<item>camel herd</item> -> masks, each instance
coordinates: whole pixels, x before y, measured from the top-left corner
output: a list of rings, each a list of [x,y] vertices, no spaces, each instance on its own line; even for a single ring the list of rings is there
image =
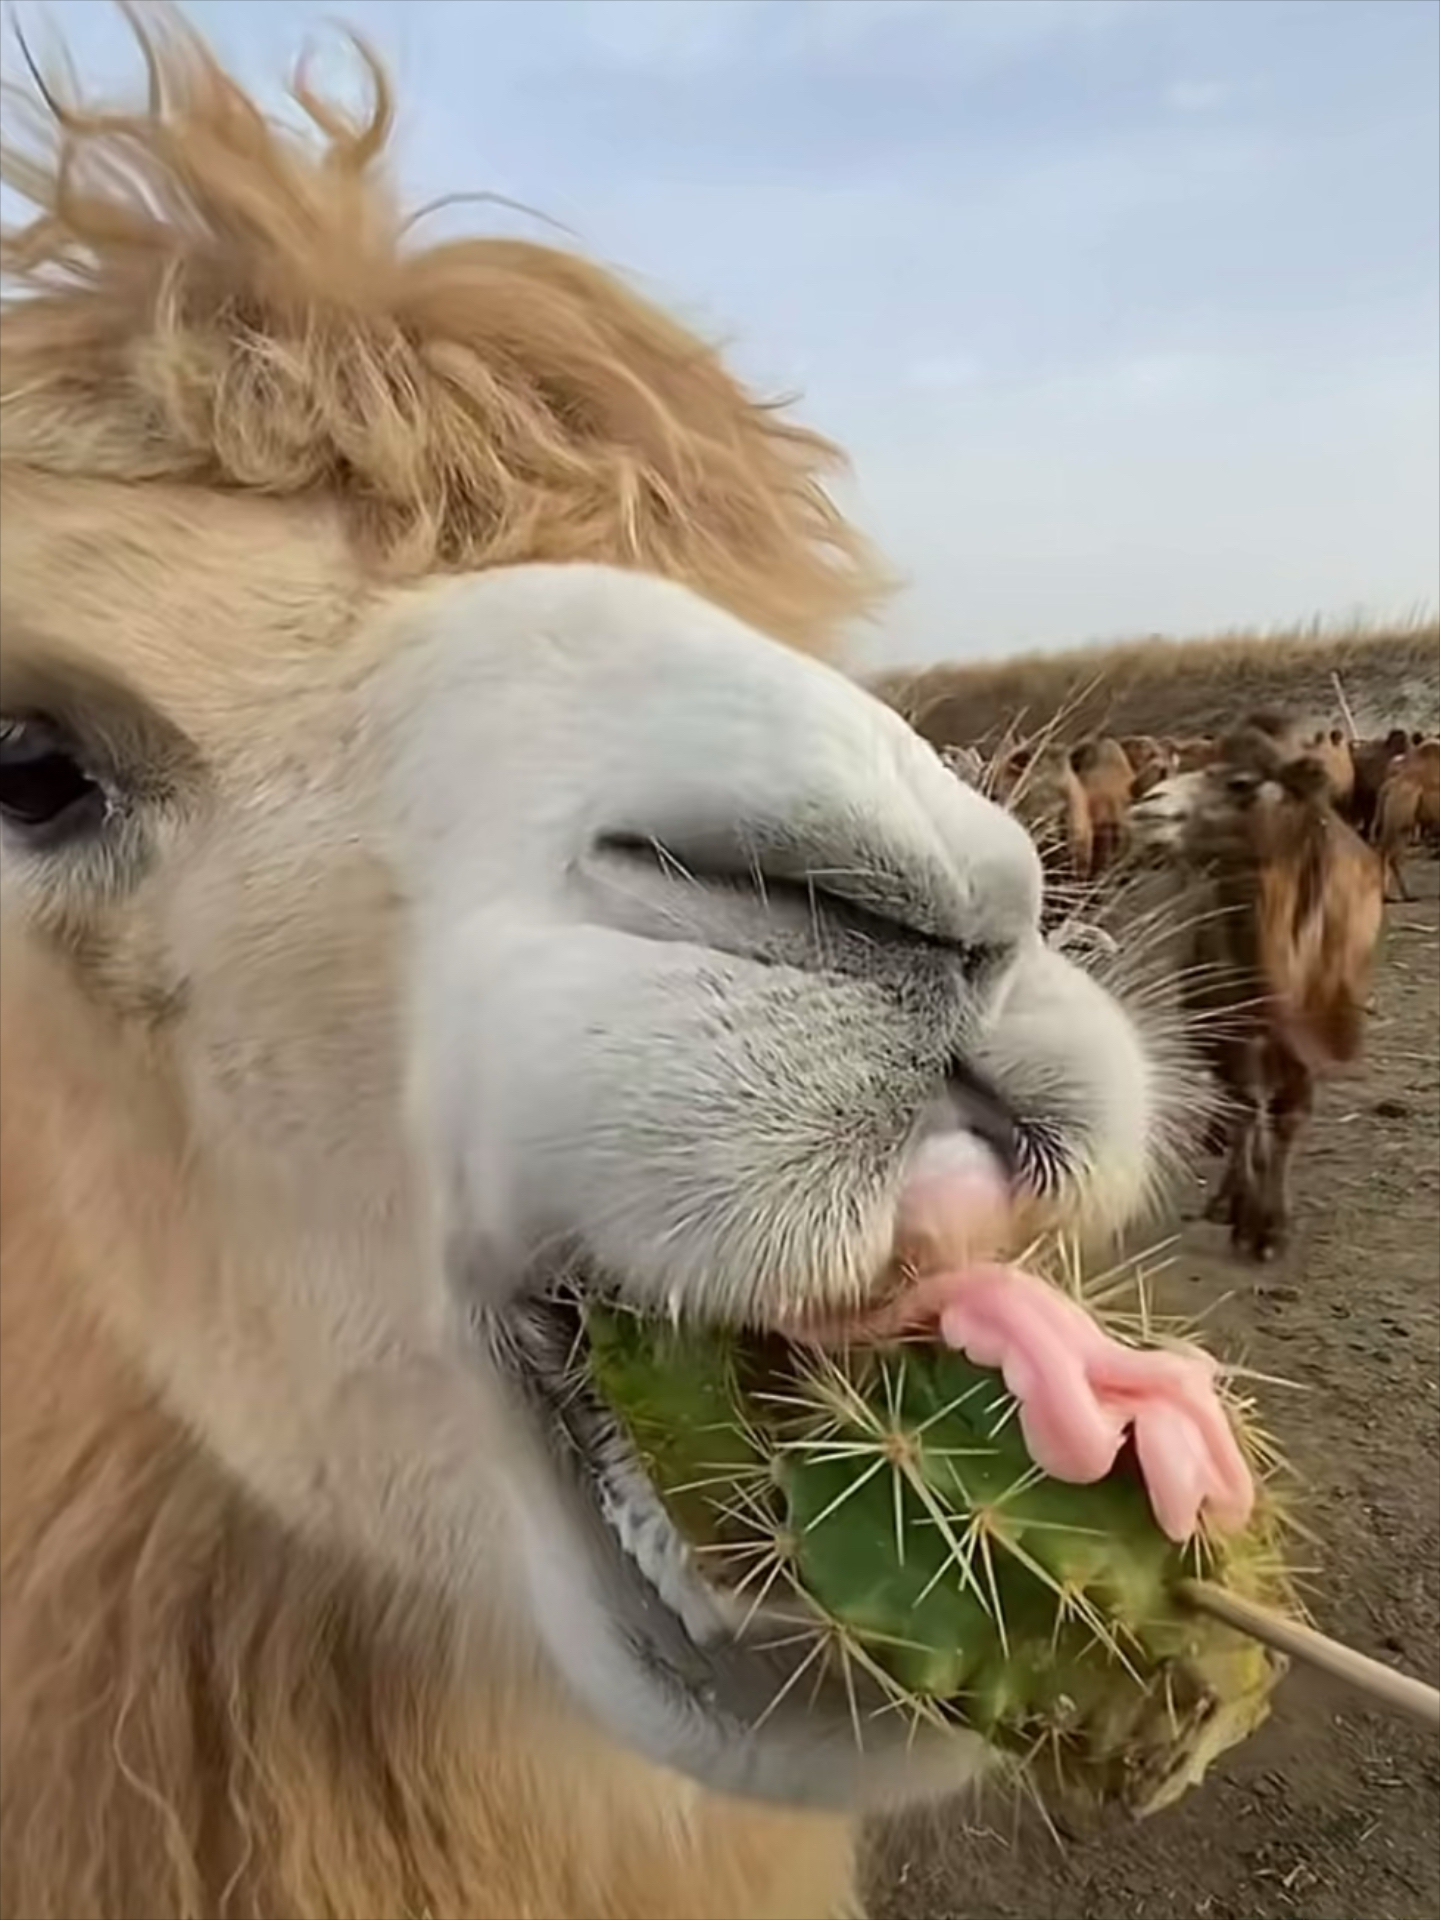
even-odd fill
[[[1173,777],[1214,767],[1224,758],[1225,737],[1207,733],[1183,737],[1093,735],[1073,745],[1008,746],[990,759],[975,745],[948,745],[941,756],[959,777],[996,795],[1020,815],[1046,848],[1053,870],[1082,884],[1094,880],[1121,861],[1131,845],[1130,813],[1151,791]],[[1286,717],[1262,712],[1251,719],[1285,746],[1287,757],[1311,761],[1323,771],[1330,804],[1379,853],[1388,889],[1407,900],[1404,859],[1413,846],[1424,843],[1440,852],[1440,738],[1398,726],[1371,737],[1353,737],[1339,726],[1307,730]]]
[[[1361,1051],[1371,972],[1387,888],[1407,899],[1403,860],[1415,840],[1440,841],[1440,740],[1394,727],[1382,736],[1355,740],[1339,727],[1307,729],[1282,713],[1256,712],[1229,733],[1175,740],[1135,736],[1012,748],[986,762],[975,747],[948,748],[941,755],[956,774],[991,791],[1023,819],[1039,842],[1069,910],[1075,889],[1142,870],[1167,870],[1190,890],[1174,977],[1180,1018],[1198,1041],[1220,1097],[1208,1142],[1226,1156],[1208,1213],[1228,1225],[1237,1254],[1266,1261],[1284,1246],[1290,1223],[1289,1175],[1294,1151],[1312,1108],[1316,1078],[1354,1063]]]

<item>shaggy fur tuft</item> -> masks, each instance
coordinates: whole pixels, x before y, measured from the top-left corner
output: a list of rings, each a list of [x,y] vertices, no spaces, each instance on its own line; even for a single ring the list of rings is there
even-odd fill
[[[83,106],[46,81],[36,98],[7,88],[2,177],[40,210],[2,240],[6,279],[30,296],[5,308],[2,393],[7,457],[60,472],[132,481],[161,479],[339,501],[358,547],[394,577],[543,560],[630,564],[689,584],[769,633],[818,650],[833,643],[837,624],[871,611],[886,588],[873,555],[821,486],[844,462],[834,445],[741,389],[715,352],[597,266],[541,245],[490,237],[416,248],[383,171],[394,116],[390,87],[375,55],[355,39],[372,94],[368,113],[353,121],[297,77],[292,92],[319,142],[270,121],[168,8],[127,8],[150,76],[149,102],[132,113]]]

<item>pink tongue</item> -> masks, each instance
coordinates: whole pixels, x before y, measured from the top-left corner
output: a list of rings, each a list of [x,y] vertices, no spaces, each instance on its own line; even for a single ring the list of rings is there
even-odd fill
[[[995,1264],[979,1264],[926,1277],[874,1317],[844,1329],[847,1338],[873,1341],[937,1323],[943,1340],[980,1366],[998,1368],[1016,1399],[1027,1447],[1035,1464],[1057,1479],[1078,1484],[1094,1483],[1109,1474],[1129,1431],[1134,1434],[1137,1459],[1158,1523],[1170,1539],[1182,1543],[1192,1537],[1203,1516],[1222,1531],[1243,1528],[1254,1506],[1254,1482],[1217,1394],[1215,1362],[1199,1351],[1136,1350],[1111,1338],[1081,1305],[1031,1274]]]

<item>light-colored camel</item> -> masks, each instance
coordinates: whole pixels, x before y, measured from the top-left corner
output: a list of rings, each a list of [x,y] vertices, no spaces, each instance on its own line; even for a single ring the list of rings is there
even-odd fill
[[[1071,755],[1071,763],[1084,794],[1091,834],[1090,873],[1098,878],[1123,856],[1127,842],[1127,818],[1133,795],[1134,770],[1119,741],[1107,735],[1077,744]]]
[[[1393,885],[1394,896],[1405,902],[1411,898],[1404,874],[1405,853],[1418,836],[1434,841],[1440,834],[1440,740],[1431,739],[1411,746],[1406,753],[1397,758],[1379,793],[1376,809],[1374,841],[1382,862],[1387,894]]]
[[[1025,826],[1034,839],[1051,874],[1063,883],[1083,884],[1091,878],[1093,866],[1093,829],[1085,789],[1072,767],[1070,749],[1048,741],[1036,748],[1018,747],[997,763],[994,783],[995,795]]]
[[[552,1283],[602,1284],[674,1313],[764,1321],[865,1300],[889,1266],[900,1187],[919,1144],[965,1125],[975,1075],[1009,1111],[1021,1208],[1110,1229],[1143,1203],[1168,1123],[1165,1090],[1122,1008],[1038,937],[1040,866],[1022,827],[952,776],[900,719],[820,660],[879,585],[861,542],[820,487],[833,449],[739,387],[709,349],[584,260],[507,239],[420,246],[384,186],[389,92],[358,125],[309,95],[307,137],[278,132],[183,28],[164,18],[145,35],[152,97],[134,112],[6,104],[7,177],[40,211],[4,248],[18,290],[0,322],[3,917],[0,977],[0,1912],[9,1920],[149,1916],[545,1916],[550,1920],[839,1915],[854,1906],[851,1822],[861,1808],[955,1787],[982,1767],[979,1743],[854,1720],[839,1677],[777,1697],[797,1655],[744,1636],[565,1367],[576,1325]]]

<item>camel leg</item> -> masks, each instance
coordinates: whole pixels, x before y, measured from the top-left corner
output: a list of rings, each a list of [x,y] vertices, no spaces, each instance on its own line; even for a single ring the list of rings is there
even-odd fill
[[[1296,1145],[1311,1117],[1314,1101],[1314,1079],[1307,1066],[1291,1058],[1282,1064],[1270,1104],[1269,1148],[1252,1221],[1252,1248],[1255,1258],[1267,1261],[1284,1250],[1289,1238],[1291,1214],[1291,1172]]]
[[[1263,1112],[1259,1101],[1249,1089],[1233,1091],[1229,1122],[1228,1152],[1221,1182],[1205,1211],[1206,1219],[1230,1225],[1233,1239],[1241,1232],[1249,1213],[1249,1196],[1254,1184],[1254,1172],[1257,1156],[1263,1153]]]
[[[1229,1178],[1231,1185],[1231,1247],[1240,1258],[1266,1259],[1266,1206],[1272,1158],[1269,1117],[1262,1101],[1256,1100],[1250,1108],[1237,1131],[1236,1151]]]

